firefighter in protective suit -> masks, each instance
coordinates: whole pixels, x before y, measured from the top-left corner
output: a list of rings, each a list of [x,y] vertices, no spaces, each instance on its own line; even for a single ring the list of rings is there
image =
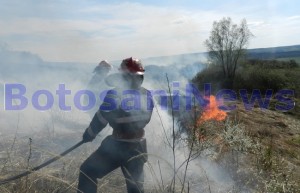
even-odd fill
[[[119,167],[121,167],[124,176],[125,176],[128,193],[144,193],[143,185],[144,179],[143,168],[144,164],[147,160],[147,151],[144,127],[148,124],[151,118],[153,107],[153,102],[150,91],[142,87],[144,69],[140,61],[131,57],[123,60],[120,67],[119,79],[118,86],[114,89],[108,91],[101,106],[94,116],[89,126],[83,134],[83,141],[87,142],[92,141],[101,130],[108,124],[113,128],[112,134],[105,138],[98,149],[88,157],[81,166],[80,170],[78,188],[78,192],[89,193],[97,193],[97,180]]]
[[[93,71],[94,75],[93,76],[89,82],[87,86],[87,90],[93,92],[95,96],[99,96],[99,92],[100,93],[104,92],[109,89],[109,86],[105,83],[105,79],[108,75],[109,73],[112,69],[113,68],[111,64],[106,60],[102,60],[94,69]],[[101,104],[98,97],[96,97],[96,99],[94,107],[88,111],[86,112],[92,117],[93,117],[95,113],[99,108],[100,104]],[[84,95],[84,105],[88,105],[90,103],[88,95],[90,93],[86,93],[86,95]]]
[[[99,86],[99,82],[102,82],[103,80],[112,69],[112,65],[106,60],[102,60],[94,69],[93,74],[94,72],[94,75],[90,81],[88,85],[91,87]]]

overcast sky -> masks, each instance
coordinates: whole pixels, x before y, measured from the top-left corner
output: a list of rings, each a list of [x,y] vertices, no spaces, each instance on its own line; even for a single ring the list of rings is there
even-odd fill
[[[121,59],[131,56],[142,58],[157,56],[199,52],[206,51],[203,42],[209,35],[213,21],[219,20],[223,17],[231,17],[235,23],[239,23],[244,17],[247,21],[250,29],[255,36],[251,41],[249,47],[253,48],[292,45],[300,44],[300,0],[252,0],[248,1],[236,0],[193,0],[160,0],[126,1],[112,0],[108,1],[92,0],[0,0],[0,46],[13,50],[28,51],[37,54],[47,61],[62,61],[97,62],[102,59],[115,60]]]

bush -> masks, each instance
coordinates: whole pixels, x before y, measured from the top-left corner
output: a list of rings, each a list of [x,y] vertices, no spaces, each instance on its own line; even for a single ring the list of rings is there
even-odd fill
[[[295,68],[299,67],[299,64],[294,60],[293,59],[288,61],[270,60],[266,60],[250,59],[252,60],[248,60],[248,64],[252,66],[256,66],[261,68],[270,69],[282,69]]]
[[[206,83],[210,83],[212,88],[212,90],[213,92],[218,90],[222,88],[224,88],[225,82],[226,79],[220,66],[211,65],[202,71],[198,73],[197,74],[192,80],[192,81],[200,90],[203,88],[203,84]]]
[[[235,90],[244,89],[251,91],[254,89],[260,89],[263,94],[267,89],[272,89],[275,93],[279,90],[287,87],[289,83],[289,79],[281,71],[256,67],[251,67],[250,69],[238,71],[235,78],[234,83],[234,88]]]
[[[201,90],[204,83],[211,83],[213,93],[218,90],[225,88],[229,89],[232,88],[238,92],[241,89],[247,89],[250,93],[254,89],[260,89],[263,94],[267,89],[272,89],[274,93],[282,89],[291,89],[295,91],[295,97],[300,97],[300,69],[297,63],[293,60],[288,61],[258,60],[249,60],[242,63],[237,70],[233,83],[224,76],[221,66],[212,65],[197,74],[191,81]]]

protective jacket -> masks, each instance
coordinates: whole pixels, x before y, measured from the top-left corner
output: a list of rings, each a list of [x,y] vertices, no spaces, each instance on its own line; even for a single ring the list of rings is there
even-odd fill
[[[117,139],[125,139],[132,140],[136,139],[143,138],[145,133],[144,128],[149,122],[151,118],[153,107],[153,100],[150,91],[149,91],[142,87],[138,89],[121,91],[123,90],[117,89],[109,90],[104,98],[103,102],[99,109],[93,118],[89,126],[86,131],[94,139],[98,133],[108,124],[113,128],[113,137]]]
[[[106,137],[102,142],[101,146],[81,165],[78,186],[78,192],[91,193],[97,193],[97,179],[101,178],[116,168],[121,167],[121,168],[126,180],[127,189],[128,193],[144,193],[143,184],[144,179],[143,174],[143,166],[147,159],[146,141],[144,137],[145,132],[144,128],[150,121],[153,109],[153,100],[150,92],[141,86],[139,89],[126,90],[114,89],[107,92],[102,104],[90,123],[83,136],[83,140],[88,141],[92,141],[101,130],[108,124],[112,127],[113,131],[111,136]]]

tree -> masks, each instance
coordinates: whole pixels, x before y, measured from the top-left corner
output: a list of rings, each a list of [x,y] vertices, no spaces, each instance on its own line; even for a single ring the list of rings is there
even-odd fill
[[[226,79],[232,82],[234,78],[237,66],[239,60],[245,53],[245,49],[249,43],[249,39],[253,36],[248,28],[246,20],[244,18],[238,26],[232,22],[231,18],[227,17],[219,21],[214,21],[212,29],[210,33],[210,37],[204,42],[208,50],[210,59],[215,63],[221,66],[223,70],[224,75]]]

